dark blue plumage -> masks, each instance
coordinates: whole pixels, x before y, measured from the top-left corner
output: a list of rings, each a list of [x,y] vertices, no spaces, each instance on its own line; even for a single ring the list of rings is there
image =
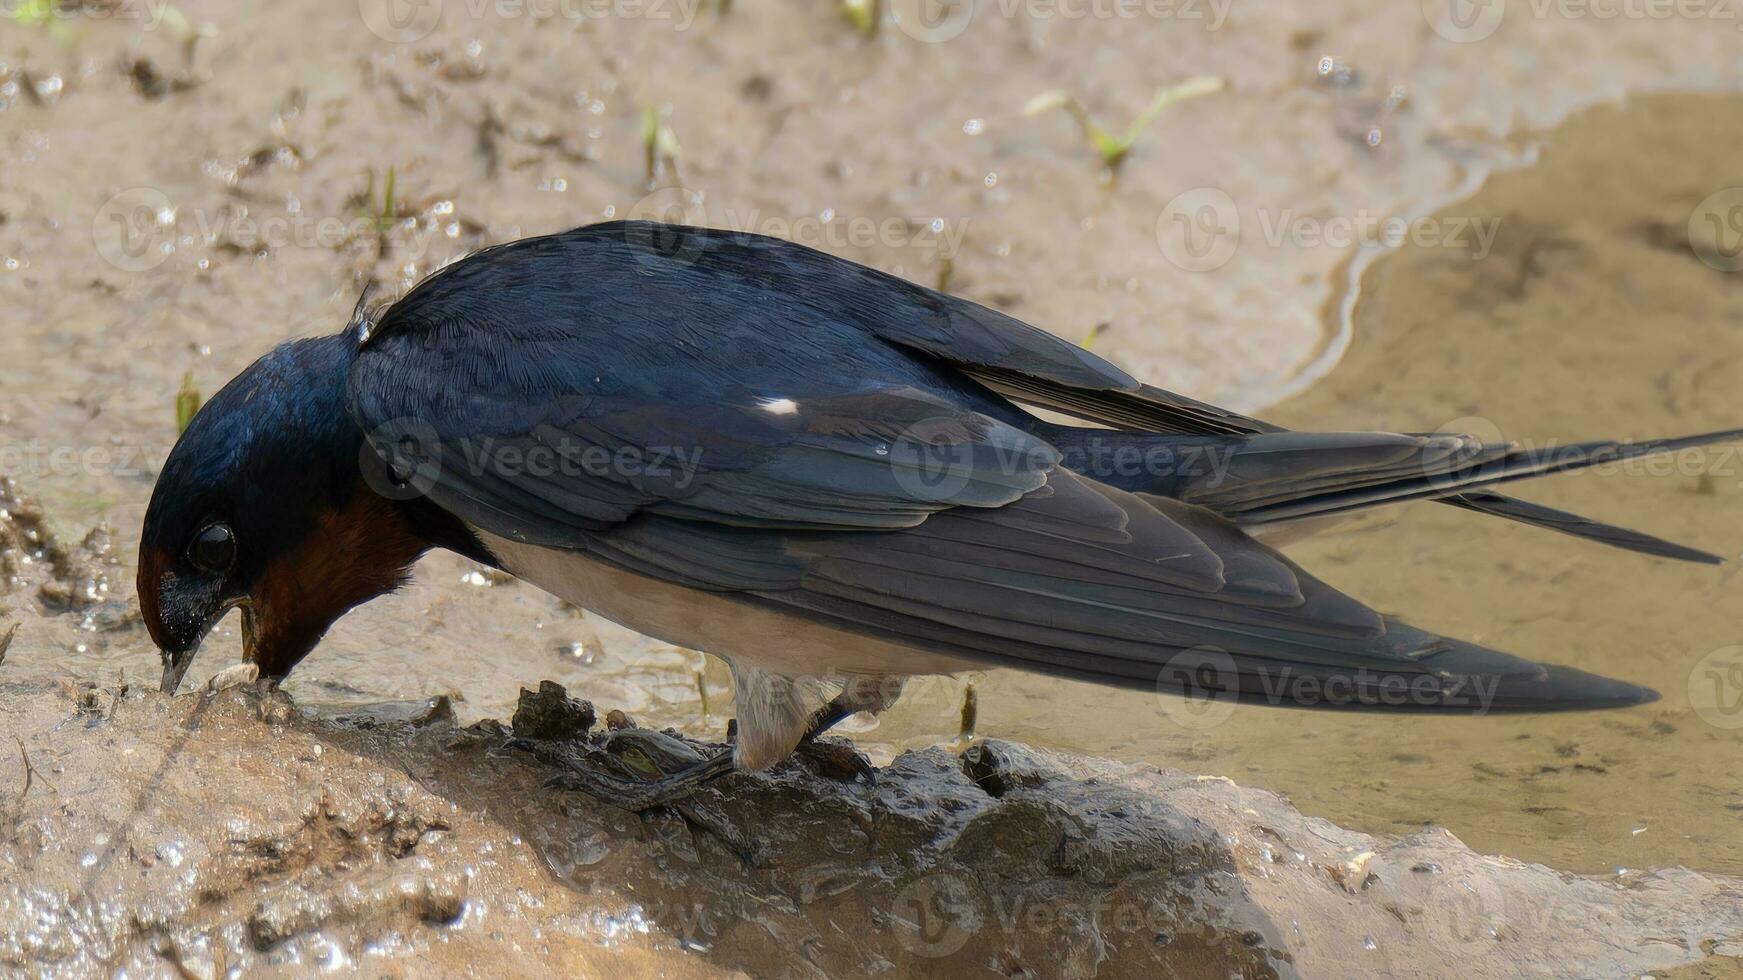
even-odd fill
[[[344,335],[284,347],[251,369],[202,412],[165,471],[147,522],[140,588],[164,599],[147,614],[166,649],[183,649],[187,625],[227,603],[285,608],[314,593],[310,625],[282,631],[254,655],[275,674],[290,669],[331,621],[430,547],[450,547],[525,575],[558,593],[605,589],[599,607],[643,630],[753,662],[786,679],[804,673],[801,638],[829,637],[859,654],[815,650],[817,676],[870,671],[853,656],[933,663],[1014,667],[1126,686],[1204,691],[1202,675],[1176,670],[1181,655],[1214,651],[1228,667],[1212,688],[1280,703],[1308,702],[1278,677],[1344,682],[1344,697],[1311,701],[1334,706],[1477,710],[1593,707],[1641,702],[1650,691],[1431,635],[1366,610],[1251,538],[1243,529],[1425,496],[1651,553],[1705,559],[1700,552],[1496,495],[1492,484],[1678,445],[1593,443],[1536,456],[1458,436],[1295,433],[1141,384],[1103,359],[1004,315],[793,244],[755,236],[637,223],[610,223],[487,249],[436,273],[378,316],[363,316]],[[227,516],[245,555],[204,600],[163,584],[197,578],[177,556],[210,512]],[[315,584],[274,569],[329,560],[310,529],[341,537],[366,524],[393,546],[348,556],[355,581],[330,570]],[[1066,427],[1033,417],[1018,402],[1053,408],[1114,429]],[[770,652],[737,635],[719,615],[762,623]],[[716,626],[699,627],[682,597],[708,595]],[[1404,701],[1386,697],[1391,682],[1411,687]]]

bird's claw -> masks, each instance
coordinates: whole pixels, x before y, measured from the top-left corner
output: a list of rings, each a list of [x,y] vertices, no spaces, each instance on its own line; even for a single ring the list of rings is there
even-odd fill
[[[843,780],[862,779],[870,786],[876,786],[877,772],[868,759],[849,743],[834,741],[806,740],[798,746],[795,753],[809,761],[819,774],[828,778]]]
[[[725,750],[684,769],[648,781],[629,778],[604,771],[602,764],[611,757],[606,753],[596,752],[584,758],[574,758],[544,743],[522,738],[511,738],[504,747],[528,752],[541,762],[562,769],[545,781],[544,788],[568,792],[580,792],[607,804],[638,813],[683,800],[703,785],[730,772],[733,766],[731,750]]]

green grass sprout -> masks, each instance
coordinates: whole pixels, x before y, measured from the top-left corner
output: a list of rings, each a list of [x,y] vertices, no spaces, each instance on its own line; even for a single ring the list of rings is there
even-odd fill
[[[839,7],[844,16],[862,36],[870,37],[876,34],[881,18],[881,0],[838,0]]]
[[[651,106],[645,106],[642,115],[642,139],[645,157],[646,176],[650,189],[656,186],[661,174],[667,171],[671,173],[674,181],[678,181],[678,162],[681,150],[674,131],[669,125],[662,121],[660,112]]]
[[[202,396],[195,384],[192,371],[185,374],[175,400],[175,407],[178,435],[185,433],[204,402]]]
[[[21,26],[28,27],[41,27],[51,22],[55,17],[57,0],[23,0],[10,13],[10,19]]]
[[[1227,86],[1223,78],[1210,76],[1197,76],[1158,91],[1148,107],[1116,137],[1094,121],[1078,99],[1065,90],[1054,90],[1042,93],[1030,100],[1023,110],[1025,115],[1034,116],[1056,109],[1064,111],[1075,120],[1088,143],[1098,153],[1109,170],[1116,172],[1145,130],[1168,108],[1180,102],[1220,92]]]

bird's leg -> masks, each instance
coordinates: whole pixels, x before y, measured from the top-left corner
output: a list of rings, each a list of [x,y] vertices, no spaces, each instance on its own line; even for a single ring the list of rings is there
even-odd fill
[[[684,800],[702,786],[734,770],[734,750],[730,746],[694,764],[648,781],[617,776],[592,763],[574,760],[547,743],[517,738],[510,744],[563,771],[546,783],[549,787],[581,792],[605,803],[638,813]],[[875,782],[875,769],[849,745],[817,742],[818,737],[852,714],[862,710],[880,710],[899,694],[901,681],[881,677],[866,684],[851,684],[815,714],[795,750],[815,763],[824,774],[842,778],[864,777],[867,782]]]
[[[648,781],[623,778],[604,772],[593,759],[575,760],[542,742],[517,738],[509,745],[529,752],[542,762],[564,770],[546,782],[546,787],[582,793],[604,803],[648,817],[651,811],[664,807],[676,812],[691,827],[711,834],[750,868],[763,866],[761,847],[743,835],[724,816],[690,798],[699,787],[733,770],[733,754],[730,748],[710,756],[693,765]]]
[[[795,753],[809,759],[823,775],[841,779],[864,778],[867,783],[875,783],[875,770],[867,760],[855,750],[851,744],[818,742],[818,738],[838,723],[860,710],[860,699],[851,696],[849,690],[845,690],[816,713],[809,728],[795,749]]]

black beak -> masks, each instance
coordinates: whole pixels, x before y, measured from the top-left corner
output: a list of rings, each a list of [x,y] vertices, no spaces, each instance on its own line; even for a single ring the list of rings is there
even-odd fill
[[[159,689],[164,693],[173,696],[179,688],[209,632],[235,607],[244,606],[244,643],[245,653],[251,652],[253,640],[252,616],[247,613],[245,603],[241,601],[231,601],[222,605],[208,621],[199,625],[197,632],[182,642],[162,648],[163,673]]]
[[[160,689],[164,694],[175,695],[198,651],[198,645],[180,652],[163,651],[164,667]]]

